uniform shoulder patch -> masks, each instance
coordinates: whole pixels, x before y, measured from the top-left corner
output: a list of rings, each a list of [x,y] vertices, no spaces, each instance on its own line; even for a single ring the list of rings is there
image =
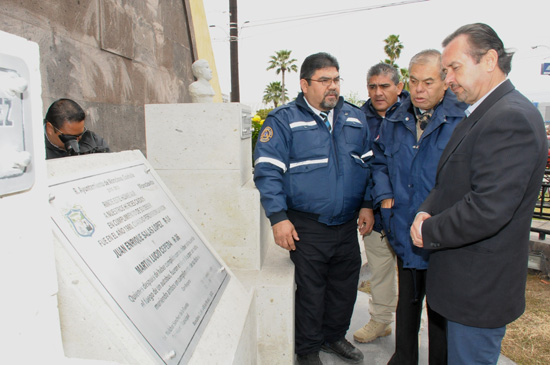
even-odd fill
[[[260,136],[260,142],[268,142],[273,136],[273,131],[271,127],[267,126],[262,132]]]

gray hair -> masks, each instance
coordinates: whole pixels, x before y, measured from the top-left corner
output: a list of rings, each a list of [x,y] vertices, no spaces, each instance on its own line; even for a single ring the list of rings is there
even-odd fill
[[[413,65],[424,65],[429,63],[434,60],[441,66],[441,54],[438,50],[432,49],[427,49],[418,53],[411,58],[409,65],[409,71]],[[445,80],[446,75],[442,67],[440,67],[440,74],[441,80]]]

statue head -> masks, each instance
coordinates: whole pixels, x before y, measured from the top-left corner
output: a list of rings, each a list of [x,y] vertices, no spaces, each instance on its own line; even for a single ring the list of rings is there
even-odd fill
[[[213,75],[212,74],[212,70],[210,69],[208,61],[201,59],[199,59],[192,64],[192,72],[196,79],[199,80],[204,79],[208,81],[212,79]]]

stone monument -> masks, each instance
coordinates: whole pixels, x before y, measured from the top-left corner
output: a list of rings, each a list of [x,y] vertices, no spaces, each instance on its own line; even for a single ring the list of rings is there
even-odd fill
[[[199,59],[192,64],[192,71],[197,81],[193,82],[189,87],[189,91],[191,95],[193,103],[212,103],[215,93],[209,81],[213,78],[212,71],[209,66],[208,61],[201,59]]]

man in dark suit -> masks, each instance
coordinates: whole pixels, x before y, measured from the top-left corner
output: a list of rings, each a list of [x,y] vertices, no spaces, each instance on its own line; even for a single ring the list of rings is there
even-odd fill
[[[448,364],[496,364],[507,324],[518,318],[524,312],[530,223],[545,167],[547,144],[542,117],[532,103],[516,90],[506,76],[510,72],[512,54],[505,51],[503,43],[493,29],[484,24],[471,24],[460,28],[444,40],[442,59],[447,83],[460,100],[471,105],[466,111],[467,117],[458,124],[440,159],[435,186],[420,208],[411,228],[411,237],[415,245],[432,251],[427,274],[427,299],[432,309],[444,316],[448,322]]]

